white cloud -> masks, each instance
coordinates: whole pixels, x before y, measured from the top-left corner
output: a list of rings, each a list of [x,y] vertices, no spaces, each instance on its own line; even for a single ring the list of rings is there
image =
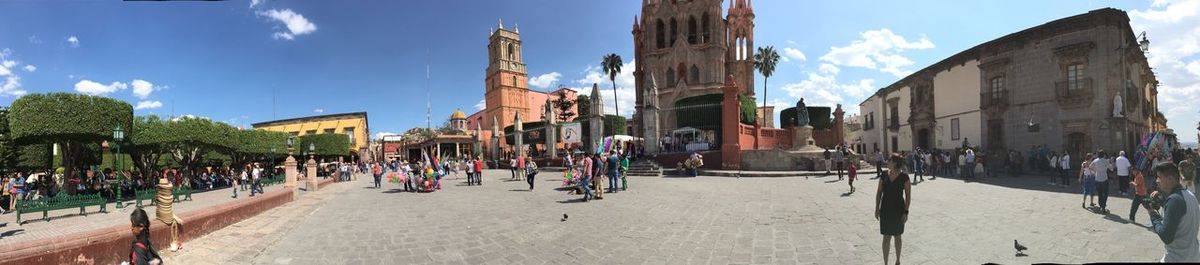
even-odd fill
[[[636,94],[634,85],[635,81],[632,73],[636,64],[633,60],[622,65],[621,70],[616,77],[616,81],[617,91],[616,96],[618,104],[614,104],[613,95],[613,87],[608,75],[604,73],[602,67],[594,66],[588,66],[584,71],[584,77],[573,82],[581,86],[570,88],[576,91],[580,95],[590,95],[592,88],[592,84],[599,84],[600,94],[603,99],[605,113],[610,114],[615,113],[615,108],[620,106],[620,115],[630,117],[635,111]]]
[[[33,65],[29,65],[27,64],[22,68],[28,72],[35,72],[37,69],[37,67]]]
[[[810,106],[827,106],[833,108],[838,104],[843,104],[843,110],[849,113],[858,113],[858,107],[857,102],[862,100],[871,92],[875,89],[874,83],[874,79],[862,79],[848,83],[842,83],[838,81],[836,74],[823,75],[815,73],[809,73],[807,79],[794,83],[786,84],[780,89],[790,96],[793,103],[801,98],[805,98],[805,103]]]
[[[838,75],[836,74],[840,73],[840,68],[830,64],[824,64],[824,63],[819,66],[819,72],[823,74],[834,75]]]
[[[144,80],[136,79],[131,82],[133,89],[133,94],[137,97],[141,99],[146,99],[156,88],[152,83]]]
[[[794,59],[800,61],[805,61],[807,60],[806,55],[799,50],[794,48],[788,47],[783,49],[783,58],[785,62],[788,61],[788,58]]]
[[[903,37],[895,34],[887,28],[877,30],[871,30],[860,33],[861,38],[853,41],[848,45],[843,47],[831,47],[829,52],[822,56],[819,60],[839,66],[847,66],[874,69],[900,77],[910,75],[911,71],[904,68],[915,63],[898,53],[908,50],[930,49],[936,47],[931,41],[924,37],[911,43]]]
[[[273,37],[280,39],[293,40],[295,36],[309,34],[317,30],[317,26],[304,17],[304,16],[289,9],[277,10],[276,8],[262,12],[256,13],[261,16],[265,16],[282,23],[286,26],[288,32],[277,32],[273,33]]]
[[[314,109],[313,112],[316,113],[323,113],[324,111],[324,109],[318,108],[319,109]]]
[[[70,45],[72,47],[78,47],[80,46],[80,42],[78,38],[75,36],[69,36],[66,40]]]
[[[262,0],[251,0],[250,3],[249,8],[253,8],[258,5],[262,3],[264,1]]]
[[[162,102],[156,100],[154,101],[139,101],[136,105],[134,109],[136,110],[149,109],[153,109],[162,107]]]
[[[481,99],[478,103],[474,105],[475,109],[478,110],[484,110],[486,107],[486,101],[485,99]]]
[[[20,76],[13,72],[12,68],[16,66],[18,62],[14,60],[9,60],[8,57],[12,55],[12,50],[8,49],[2,49],[0,52],[0,81],[0,95],[9,96],[20,96],[25,94],[28,92],[22,89],[21,90]]]
[[[173,121],[171,122],[178,121],[184,119],[197,119],[212,120],[208,117],[200,116],[198,116],[190,114],[185,114],[179,116],[173,117],[168,120]]]
[[[127,83],[117,82],[113,82],[108,85],[104,85],[90,80],[85,79],[78,82],[74,85],[75,91],[83,94],[94,95],[105,95],[120,90],[127,89],[128,87]]]
[[[533,87],[542,88],[546,88],[553,84],[558,82],[561,77],[561,74],[557,72],[550,72],[552,73],[543,74],[535,77],[531,77],[529,81],[529,85]]]
[[[33,36],[28,37],[28,42],[31,44],[35,44],[35,45],[44,43],[43,42],[43,41],[35,35],[31,35]]]
[[[383,137],[390,136],[399,135],[399,134],[391,132],[379,132],[373,135],[375,136],[371,138],[376,139],[382,139]]]
[[[1148,53],[1148,60],[1160,83],[1159,92],[1160,108],[1168,120],[1168,127],[1181,131],[1178,135],[1181,141],[1196,142],[1196,134],[1190,133],[1200,120],[1200,115],[1194,106],[1195,102],[1200,102],[1200,13],[1200,0],[1156,0],[1147,10],[1129,10],[1130,22],[1135,32],[1146,32],[1151,43]]]

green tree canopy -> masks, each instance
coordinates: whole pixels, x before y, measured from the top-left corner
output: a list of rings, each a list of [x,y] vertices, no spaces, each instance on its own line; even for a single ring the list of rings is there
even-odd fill
[[[345,156],[350,155],[350,144],[348,136],[344,134],[315,134],[313,135],[307,135],[299,137],[297,141],[300,144],[295,148],[303,148],[301,150],[307,151],[311,142],[315,146],[314,155],[320,157],[328,157]]]
[[[7,118],[11,139],[20,144],[44,144],[59,143],[63,156],[62,164],[68,172],[73,172],[82,165],[87,162],[90,151],[91,160],[99,160],[90,146],[96,146],[99,142],[112,139],[114,129],[118,127],[125,128],[132,128],[132,106],[126,102],[104,97],[65,93],[50,93],[48,94],[28,94],[14,101]]]

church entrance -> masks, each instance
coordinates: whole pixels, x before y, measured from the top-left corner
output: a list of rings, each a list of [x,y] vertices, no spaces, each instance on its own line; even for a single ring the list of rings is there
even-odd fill
[[[930,133],[929,129],[925,128],[918,130],[918,145],[917,147],[923,150],[929,150],[930,148]]]

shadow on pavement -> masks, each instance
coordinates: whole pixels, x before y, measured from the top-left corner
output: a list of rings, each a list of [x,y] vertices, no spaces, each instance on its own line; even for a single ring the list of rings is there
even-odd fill
[[[24,229],[16,229],[14,230],[6,231],[2,233],[0,233],[0,239],[2,239],[6,237],[15,236],[13,235],[24,234],[22,233],[26,230]]]
[[[392,189],[384,191],[380,192],[389,194],[396,193],[404,193],[408,192],[403,190],[403,189]]]
[[[530,192],[530,190],[528,189],[511,189],[508,191],[513,192]]]
[[[571,199],[567,200],[557,201],[559,203],[578,203],[587,202],[582,198],[579,198],[575,199]]]

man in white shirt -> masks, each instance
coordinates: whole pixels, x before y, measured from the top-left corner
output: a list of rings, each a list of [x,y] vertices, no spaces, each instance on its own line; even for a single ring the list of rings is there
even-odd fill
[[[1128,191],[1130,179],[1130,172],[1131,164],[1129,160],[1125,157],[1125,151],[1120,151],[1118,156],[1115,161],[1116,172],[1118,177],[1119,189],[1122,195],[1126,195]]]
[[[1099,204],[1101,211],[1107,213],[1108,185],[1109,184],[1108,177],[1108,170],[1113,167],[1109,162],[1107,154],[1101,151],[1096,159],[1092,160],[1091,167],[1095,172],[1095,176],[1096,186],[1099,197]]]
[[[255,163],[251,175],[252,179],[251,190],[251,197],[255,196],[255,192],[262,194],[263,192],[260,185],[260,178],[262,173],[262,169],[258,163]]]

